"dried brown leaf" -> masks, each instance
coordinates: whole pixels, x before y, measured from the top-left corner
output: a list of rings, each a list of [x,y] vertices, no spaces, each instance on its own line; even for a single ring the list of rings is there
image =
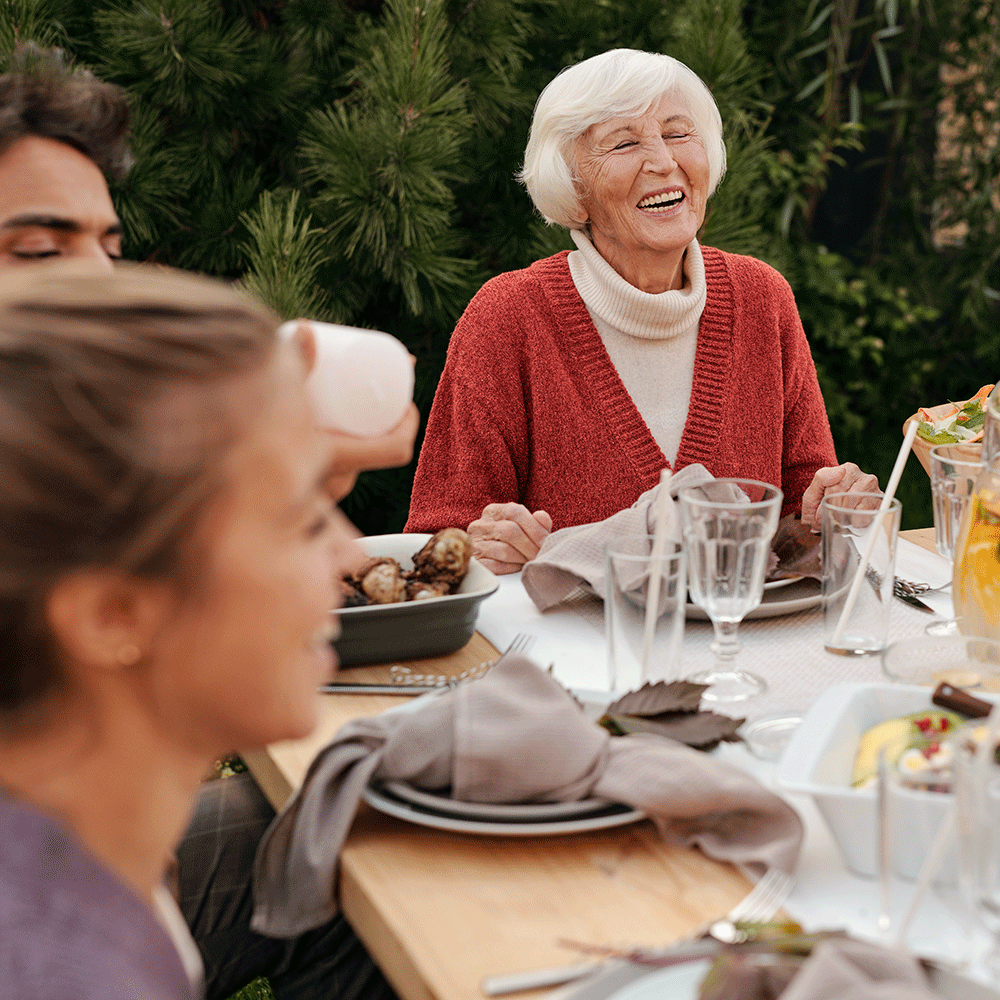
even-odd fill
[[[772,544],[772,550],[778,559],[778,566],[768,574],[768,579],[774,580],[802,576],[820,578],[820,535],[813,532],[811,528],[803,523],[797,514],[789,514],[780,520]]]
[[[736,732],[746,719],[736,719],[708,711],[702,712],[684,712],[661,713],[655,717],[643,717],[609,713],[599,722],[618,736],[636,733],[651,733],[664,736],[697,749],[713,749],[720,741],[735,742],[742,738]]]
[[[667,683],[662,681],[651,684],[647,683],[637,690],[628,693],[607,708],[607,715],[625,715],[642,717],[655,716],[670,712],[695,712],[699,710],[702,694],[709,686],[681,680]]]

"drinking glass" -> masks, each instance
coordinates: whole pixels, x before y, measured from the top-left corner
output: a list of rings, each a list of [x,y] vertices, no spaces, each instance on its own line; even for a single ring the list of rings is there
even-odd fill
[[[929,457],[936,548],[939,554],[950,561],[954,559],[955,545],[961,521],[974,489],[976,480],[982,468],[982,444],[942,444],[930,448]]]
[[[950,771],[946,766],[941,770],[915,771],[900,761],[885,747],[878,753],[878,779],[876,791],[877,836],[876,845],[879,898],[878,930],[890,945],[900,946],[907,942],[909,930],[921,910],[941,911],[943,907],[952,909],[957,902],[957,856],[951,800],[942,791],[950,781]],[[937,951],[937,937],[922,935],[918,953],[931,956]],[[946,957],[953,962],[958,958],[964,963],[966,956],[957,956],[952,948]]]
[[[654,535],[633,535],[616,539],[605,546],[605,617],[607,641],[609,690],[615,692],[633,691],[646,682],[679,680],[687,587],[687,575],[684,549],[679,541],[667,540],[661,555],[657,558]]]
[[[948,683],[954,687],[974,691],[1000,692],[1000,642],[974,636],[923,636],[906,637],[890,643],[882,653],[881,664],[883,674],[892,681],[901,684],[934,687],[941,683]]]
[[[953,739],[953,789],[955,794],[959,852],[959,877],[963,895],[992,937],[992,948],[985,961],[986,967],[994,979],[1000,980],[1000,765],[997,761],[995,727],[973,722],[959,729]]]
[[[824,618],[824,647],[829,652],[841,655],[864,655],[879,652],[885,647],[893,592],[894,569],[901,505],[897,499],[892,499],[885,510],[881,509],[885,498],[881,493],[848,493],[827,494],[821,502],[821,587]]]
[[[939,444],[930,449],[929,459],[936,547],[939,554],[950,561],[954,561],[956,543],[965,511],[975,490],[977,478],[982,469],[982,444]],[[955,617],[948,620],[931,622],[924,631],[933,636],[953,636],[959,634],[959,623]]]
[[[955,548],[952,590],[954,611],[961,633],[1000,640],[1000,457],[991,465],[984,445],[984,463],[963,518]]]
[[[763,679],[734,665],[741,646],[737,638],[738,627],[745,615],[760,604],[773,536],[776,529],[783,499],[782,490],[757,480],[732,478],[716,480],[712,488],[728,486],[741,490],[748,499],[723,501],[707,499],[704,487],[686,487],[679,494],[688,557],[689,581],[692,601],[703,609],[712,622],[715,636],[711,647],[716,666],[689,678],[695,682],[709,685],[703,696],[706,701],[725,702],[743,701],[765,691],[767,686]]]
[[[984,464],[991,467],[1000,461],[1000,395],[994,388],[987,400],[982,453],[981,457]]]

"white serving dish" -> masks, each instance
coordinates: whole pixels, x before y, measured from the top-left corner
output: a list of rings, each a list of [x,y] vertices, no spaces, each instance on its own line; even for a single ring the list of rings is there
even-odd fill
[[[776,770],[777,783],[785,792],[810,795],[829,828],[847,867],[857,874],[870,877],[877,875],[876,834],[877,823],[876,788],[854,789],[850,783],[860,736],[868,729],[882,721],[931,707],[931,687],[887,684],[846,684],[829,687],[813,704],[793,734]],[[954,798],[950,794],[906,789],[900,795],[897,827],[910,831],[907,838],[897,838],[893,858],[893,871],[905,878],[914,879]],[[954,851],[942,865],[941,878],[954,878]]]
[[[499,583],[495,575],[473,557],[466,575],[455,594],[398,603],[338,609],[342,635],[334,643],[341,665],[346,667],[368,663],[385,663],[398,660],[447,655],[463,647],[473,636],[481,602],[496,591]],[[370,536],[359,539],[359,544],[370,557],[393,557],[406,569],[412,568],[414,556],[433,535],[414,533]]]

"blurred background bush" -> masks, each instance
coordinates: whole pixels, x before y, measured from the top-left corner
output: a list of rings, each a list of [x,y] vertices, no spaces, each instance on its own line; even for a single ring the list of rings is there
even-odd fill
[[[918,407],[966,397],[1000,373],[1000,111],[1000,0],[603,0],[3,0],[0,51],[4,57],[19,38],[62,47],[80,64],[125,87],[133,97],[138,166],[113,193],[126,230],[126,255],[240,280],[287,318],[302,315],[390,331],[417,356],[417,400],[426,416],[455,321],[483,280],[570,245],[565,233],[546,228],[513,178],[521,160],[534,99],[560,68],[617,45],[667,52],[689,64],[712,87],[726,123],[730,170],[709,208],[702,242],[766,259],[790,280],[812,346],[841,460],[852,460],[886,481],[901,440],[901,423]],[[406,517],[411,468],[364,475],[343,506],[367,533],[398,531]],[[905,528],[931,524],[929,486],[913,460],[900,487]]]

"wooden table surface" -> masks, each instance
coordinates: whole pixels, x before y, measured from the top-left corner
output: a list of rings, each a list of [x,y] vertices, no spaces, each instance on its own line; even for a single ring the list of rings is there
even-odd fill
[[[535,838],[480,837],[436,831],[393,819],[362,805],[341,855],[340,898],[342,911],[403,1000],[472,1000],[482,997],[478,984],[484,976],[578,961],[581,954],[559,942],[563,939],[595,945],[630,943],[664,945],[728,910],[748,890],[748,882],[733,867],[710,860],[698,851],[664,845],[650,821],[592,834]],[[319,695],[319,725],[310,738],[271,745],[267,750],[243,754],[246,763],[275,807],[280,808],[301,782],[314,756],[348,719],[376,713],[400,704],[400,695]],[[445,657],[407,663],[421,673],[456,675],[498,655],[493,646],[477,633],[461,651]],[[352,667],[343,677],[363,682],[389,680],[389,666]],[[933,528],[903,532],[907,539],[934,550]]]

